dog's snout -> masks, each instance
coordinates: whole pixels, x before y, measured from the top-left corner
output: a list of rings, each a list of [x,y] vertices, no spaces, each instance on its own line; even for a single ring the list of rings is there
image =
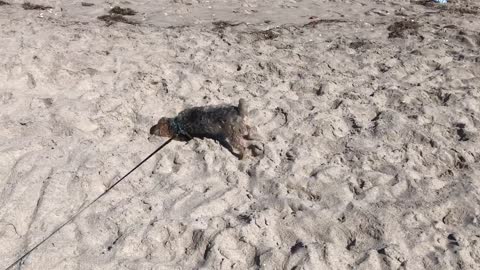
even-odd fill
[[[157,128],[157,126],[155,125],[151,127],[150,130],[150,134],[153,135],[154,135]]]

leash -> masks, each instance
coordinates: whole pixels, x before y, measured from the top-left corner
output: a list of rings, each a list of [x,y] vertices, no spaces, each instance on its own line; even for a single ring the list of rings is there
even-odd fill
[[[105,195],[117,185],[145,162],[163,148],[175,138],[171,137],[170,139],[165,142],[160,146],[153,152],[138,164],[126,174],[112,185],[96,198],[87,205],[81,209],[65,222],[57,228],[45,238],[29,250],[4,270],[8,270],[12,268],[45,242],[51,237],[72,221],[84,211],[101,198]]]

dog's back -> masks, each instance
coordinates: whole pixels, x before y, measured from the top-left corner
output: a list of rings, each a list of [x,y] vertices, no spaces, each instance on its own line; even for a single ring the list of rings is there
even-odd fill
[[[195,137],[202,138],[210,138],[219,141],[225,147],[239,158],[243,158],[245,150],[244,138],[248,137],[250,129],[246,123],[245,119],[247,115],[247,105],[245,99],[240,99],[238,106],[226,105],[214,106],[194,107],[183,111],[173,118],[168,118],[164,117],[159,120],[157,124],[150,129],[150,133],[155,135],[173,137],[177,140],[183,141],[187,141]]]
[[[175,119],[176,122],[181,125],[185,132],[194,137],[210,137],[214,138],[219,137],[228,137],[234,132],[242,132],[243,121],[246,113],[245,101],[240,101],[239,106],[224,105],[216,106],[195,107],[182,111]]]

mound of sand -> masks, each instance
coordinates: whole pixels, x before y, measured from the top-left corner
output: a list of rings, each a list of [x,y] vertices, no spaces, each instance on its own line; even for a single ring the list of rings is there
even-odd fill
[[[192,0],[170,1],[32,1],[30,7],[19,0],[3,0],[0,9],[0,269],[5,268],[84,205],[96,197],[164,141],[160,138],[149,138],[148,130],[161,116],[172,116],[188,106],[238,102],[238,98],[247,98],[250,107],[249,122],[257,128],[262,139],[253,155],[241,162],[214,141],[196,139],[187,143],[174,142],[22,261],[22,269],[456,269],[478,269],[480,265],[480,147],[478,132],[480,125],[480,3],[472,0],[452,0],[445,6],[422,1],[321,0],[217,1]]]

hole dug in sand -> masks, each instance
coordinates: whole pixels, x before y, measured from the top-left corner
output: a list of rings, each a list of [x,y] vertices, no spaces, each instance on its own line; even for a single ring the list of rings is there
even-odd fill
[[[420,28],[420,24],[412,20],[407,20],[403,21],[395,22],[386,29],[390,31],[388,38],[404,38],[408,35],[418,35],[418,29]]]

